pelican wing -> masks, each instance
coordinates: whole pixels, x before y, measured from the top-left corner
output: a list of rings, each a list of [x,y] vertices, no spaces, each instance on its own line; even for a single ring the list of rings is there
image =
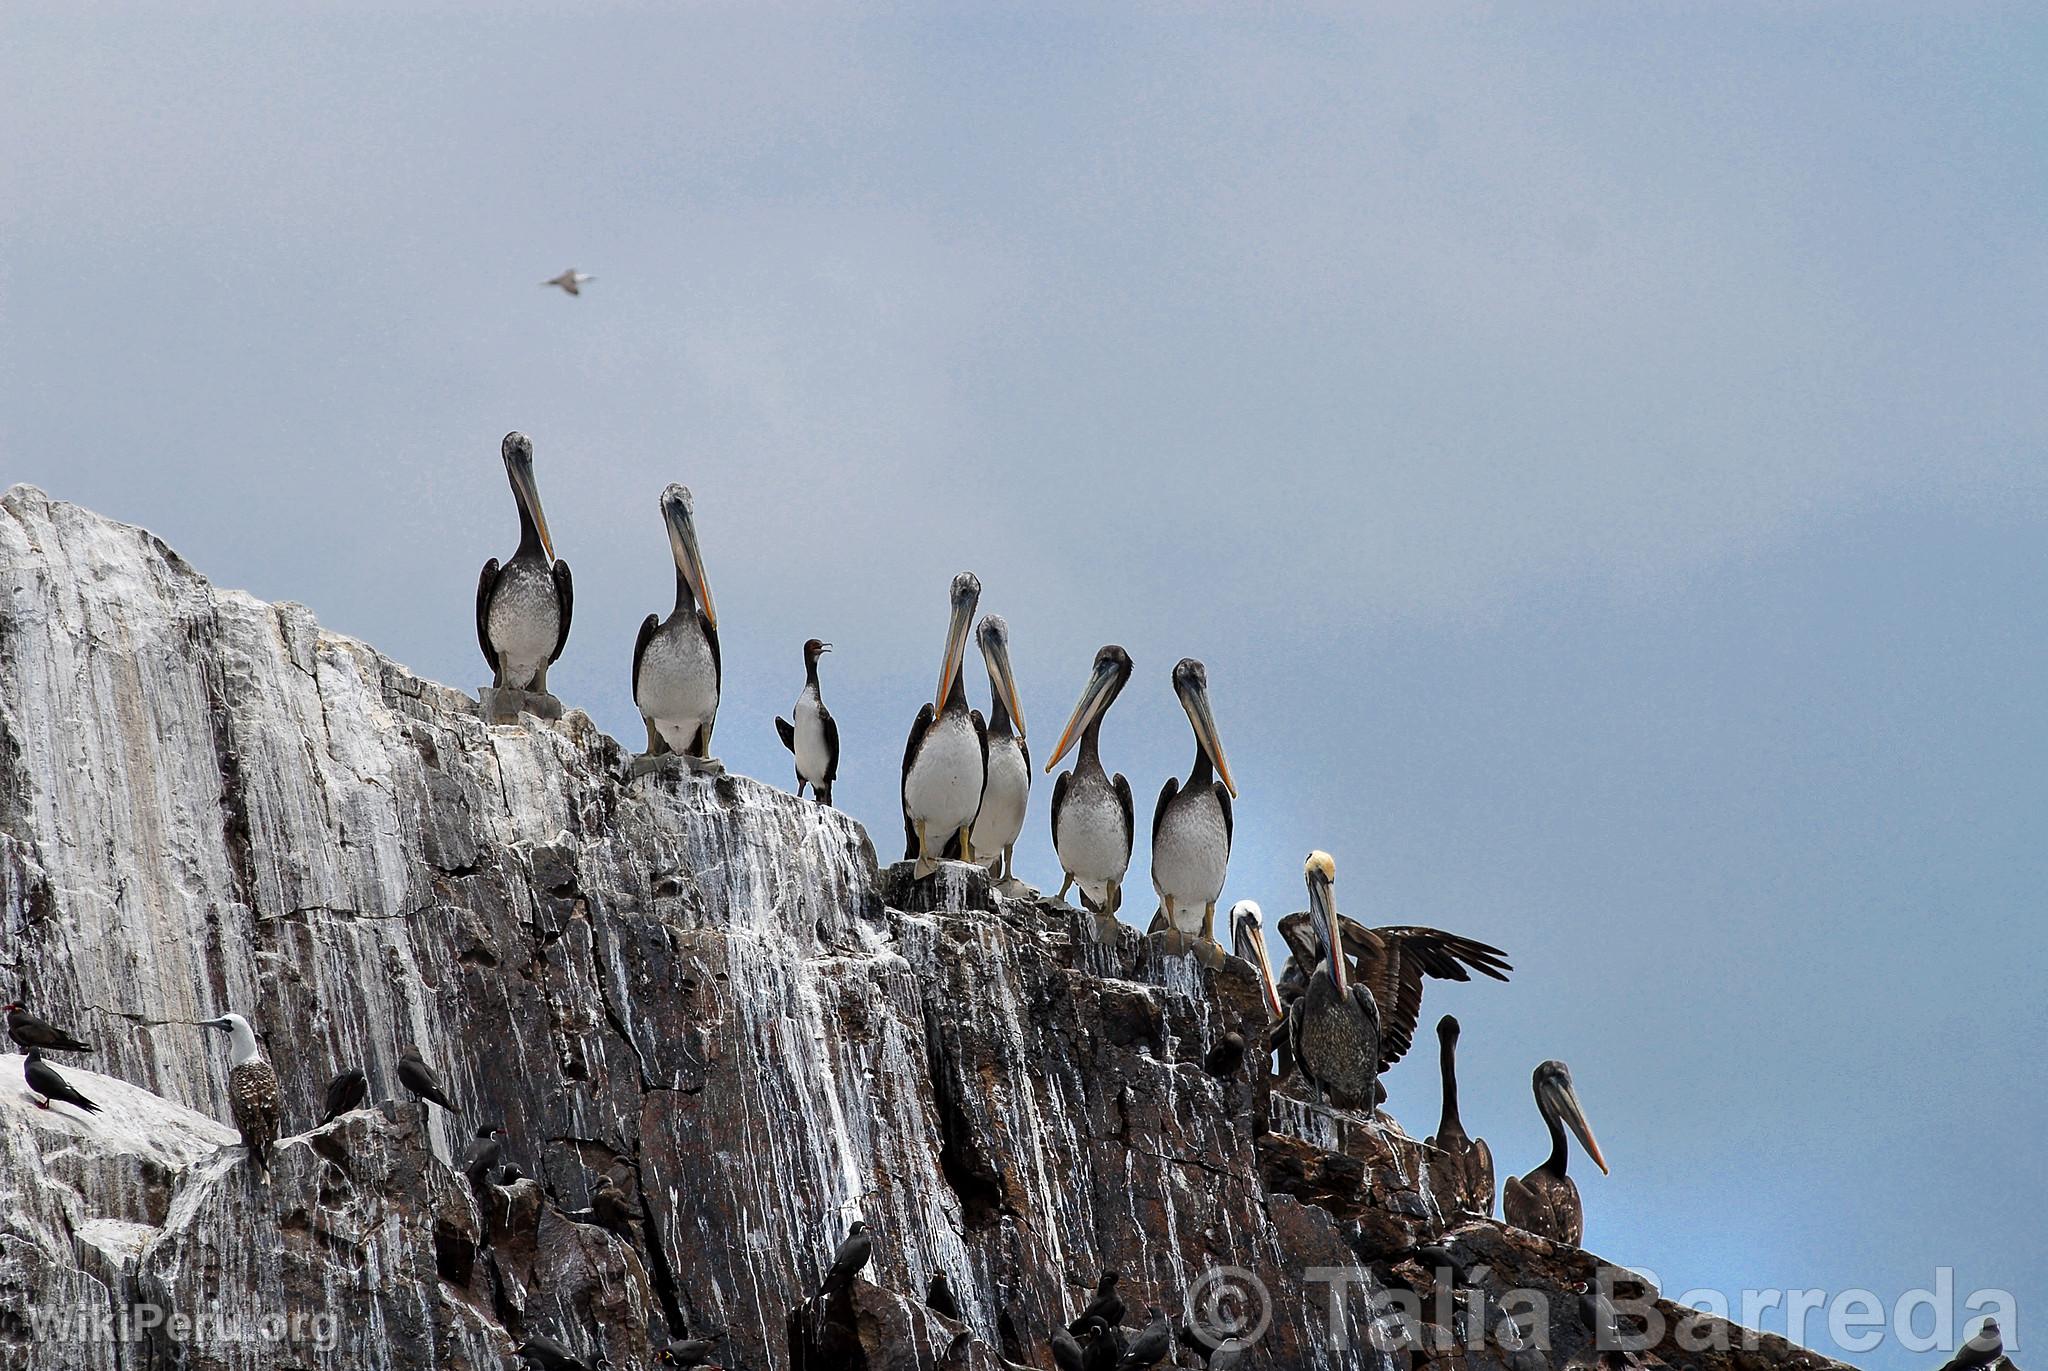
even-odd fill
[[[481,572],[476,601],[476,623],[479,643],[488,664],[495,675],[498,670],[497,656],[490,641],[488,623],[490,606],[501,571],[501,565],[498,559],[492,558],[484,564]]]
[[[569,565],[564,561],[556,559],[551,570],[559,607],[559,624],[557,641],[549,658],[551,665],[561,655],[570,631],[573,606],[573,583]]]

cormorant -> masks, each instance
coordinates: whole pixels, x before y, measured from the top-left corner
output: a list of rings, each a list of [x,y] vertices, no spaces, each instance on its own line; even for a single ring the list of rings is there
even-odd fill
[[[820,1296],[833,1289],[849,1287],[852,1280],[867,1264],[872,1254],[873,1238],[869,1226],[863,1221],[856,1221],[849,1227],[847,1235],[838,1246],[819,1291]]]
[[[1432,1193],[1446,1221],[1464,1213],[1491,1218],[1494,1205],[1494,1169],[1489,1147],[1483,1139],[1469,1139],[1459,1118],[1455,1055],[1460,1027],[1454,1016],[1445,1015],[1438,1024],[1442,1086],[1442,1112],[1437,1130],[1426,1142],[1440,1154],[1429,1159],[1428,1170]]]
[[[819,656],[831,651],[831,644],[812,638],[803,645],[807,681],[793,708],[794,723],[777,716],[775,723],[780,740],[792,754],[797,778],[796,792],[800,798],[808,782],[818,803],[829,807],[840,753],[839,735],[833,716],[822,700],[818,671]]]

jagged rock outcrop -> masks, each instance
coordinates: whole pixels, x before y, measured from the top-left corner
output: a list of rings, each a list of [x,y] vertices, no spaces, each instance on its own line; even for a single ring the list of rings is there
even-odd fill
[[[0,500],[0,968],[41,1010],[99,1044],[79,1084],[111,1106],[94,1120],[34,1110],[0,1059],[0,1362],[34,1368],[475,1368],[508,1365],[516,1338],[542,1331],[622,1368],[650,1365],[649,1324],[714,1335],[728,1367],[1050,1366],[1045,1331],[1075,1314],[1096,1271],[1121,1267],[1135,1327],[1145,1306],[1234,1308],[1213,1273],[1236,1268],[1270,1292],[1269,1323],[1244,1365],[1306,1371],[1398,1364],[1368,1342],[1373,1293],[1438,1287],[1416,1244],[1441,1244],[1466,1290],[1526,1279],[1552,1291],[1547,1353],[1493,1339],[1409,1360],[1477,1368],[1590,1359],[1580,1293],[1600,1262],[1485,1223],[1447,1231],[1428,1199],[1426,1150],[1391,1127],[1339,1124],[1242,1072],[1218,1080],[1202,1064],[1222,1032],[1256,1038],[1262,1009],[1248,970],[1159,956],[1134,932],[1101,948],[1071,908],[1000,896],[958,865],[922,886],[878,864],[854,820],[754,781],[666,771],[629,781],[622,749],[573,708],[560,721],[487,726],[474,701],[318,627],[307,610],[216,589],[150,535],[17,487]],[[268,1179],[252,1174],[227,1128],[226,1054],[197,1022],[232,1008],[254,1023],[285,1087],[286,1126]],[[72,1310],[206,1316],[237,1337],[177,1336],[136,1317],[114,1343],[56,1344],[36,1318]],[[811,1302],[832,1247],[855,1216],[879,1230],[873,1265],[842,1299]],[[473,1126],[503,1123],[507,1158],[530,1178],[472,1191],[454,1167]],[[461,1118],[399,1099],[394,1064],[408,1042],[439,1068]],[[314,1129],[323,1083],[355,1063],[369,1070],[372,1107]],[[617,1231],[578,1220],[598,1175],[610,1175],[646,1217]],[[925,1309],[917,1296],[942,1271],[960,1300],[958,1324]],[[1819,1366],[1822,1359],[1767,1342],[1743,1366]],[[1354,1273],[1334,1308],[1314,1267]],[[1649,1359],[1711,1367],[1667,1341]]]

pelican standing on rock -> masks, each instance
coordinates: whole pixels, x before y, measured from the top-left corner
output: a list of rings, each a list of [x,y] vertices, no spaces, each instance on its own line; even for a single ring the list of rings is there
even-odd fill
[[[1152,832],[1152,880],[1161,903],[1156,929],[1163,931],[1169,951],[1184,952],[1192,939],[1198,956],[1210,966],[1221,966],[1223,952],[1214,934],[1215,907],[1222,890],[1233,833],[1232,799],[1237,792],[1221,746],[1210,704],[1206,670],[1201,662],[1187,657],[1177,664],[1172,675],[1175,691],[1192,725],[1196,743],[1195,759],[1185,784],[1169,778],[1156,803]]]
[[[1123,774],[1107,775],[1099,757],[1099,734],[1103,717],[1131,677],[1134,664],[1123,647],[1111,643],[1097,652],[1089,679],[1045,769],[1049,773],[1079,738],[1079,752],[1074,767],[1057,780],[1050,810],[1054,844],[1065,875],[1059,898],[1064,899],[1069,888],[1078,885],[1085,905],[1096,914],[1096,937],[1106,943],[1116,936],[1114,916],[1121,904],[1121,889],[1133,849],[1134,817],[1131,787]]]
[[[691,492],[678,483],[664,489],[659,501],[676,569],[676,599],[671,613],[665,621],[650,613],[640,627],[634,651],[632,676],[633,696],[647,726],[647,756],[681,753],[693,766],[709,762],[712,732],[719,703],[722,674],[717,617],[699,549]]]
[[[569,634],[573,607],[573,586],[568,563],[556,560],[534,477],[532,444],[526,435],[515,431],[503,438],[501,452],[520,516],[521,538],[514,556],[502,565],[493,557],[482,569],[477,593],[476,614],[480,645],[494,673],[493,688],[547,693],[547,669],[559,656]]]
[[[1575,1134],[1603,1175],[1609,1170],[1574,1090],[1569,1070],[1562,1061],[1544,1061],[1533,1073],[1532,1083],[1537,1105],[1551,1136],[1551,1153],[1542,1165],[1520,1178],[1510,1177],[1503,1187],[1503,1214],[1509,1224],[1552,1240],[1575,1246],[1581,1245],[1584,1229],[1583,1205],[1576,1185],[1566,1174],[1567,1150],[1565,1128]]]
[[[1322,954],[1290,1012],[1290,1050],[1303,1073],[1339,1108],[1360,1110],[1370,1115],[1377,1103],[1377,1079],[1380,1054],[1380,1017],[1374,998],[1366,987],[1350,983],[1347,957],[1342,953],[1334,897],[1334,860],[1328,853],[1311,851],[1305,867],[1311,916]]]
[[[1261,1076],[1272,1053],[1280,1053],[1279,1075],[1284,1077],[1292,1072],[1293,1060],[1288,1038],[1287,1010],[1281,998],[1264,936],[1261,907],[1254,901],[1246,899],[1233,904],[1229,917],[1235,955],[1252,966],[1258,975],[1262,996],[1268,1015],[1268,1024],[1262,1036]]]
[[[831,645],[814,638],[804,644],[806,683],[793,709],[794,723],[777,717],[774,723],[782,743],[792,753],[797,777],[797,793],[800,798],[806,783],[810,784],[817,803],[829,806],[841,748],[836,723],[822,700],[818,671],[819,658],[831,650]]]
[[[972,844],[997,879],[1014,879],[1013,852],[1025,820],[1032,775],[1024,724],[1009,657],[1009,632],[1003,617],[989,614],[980,621],[976,636],[989,676],[992,701],[987,721],[987,769],[980,810],[972,831]]]
[[[955,576],[950,590],[951,614],[935,701],[921,707],[908,737],[902,772],[901,798],[906,827],[907,857],[914,858],[917,879],[929,877],[957,839],[959,860],[973,862],[972,827],[980,809],[987,775],[988,743],[986,725],[979,712],[969,709],[962,670],[966,640],[982,588],[971,571]]]
[[[1456,1018],[1445,1014],[1438,1023],[1442,1088],[1442,1113],[1436,1132],[1426,1142],[1441,1154],[1429,1160],[1430,1188],[1446,1221],[1465,1213],[1491,1218],[1494,1204],[1494,1170],[1490,1150],[1484,1139],[1472,1139],[1465,1133],[1459,1116],[1455,1058],[1460,1026]]]
[[[241,1014],[229,1012],[201,1025],[231,1034],[228,1091],[231,1110],[242,1141],[259,1171],[267,1172],[269,1151],[277,1136],[282,1113],[281,1090],[276,1071],[260,1051],[250,1025]]]

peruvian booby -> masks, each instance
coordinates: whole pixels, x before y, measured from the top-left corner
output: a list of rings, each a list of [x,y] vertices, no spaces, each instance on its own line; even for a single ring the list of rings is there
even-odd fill
[[[632,674],[633,696],[647,726],[647,756],[673,752],[698,763],[709,760],[712,732],[719,703],[722,674],[717,618],[697,539],[692,495],[684,485],[670,484],[662,493],[660,505],[676,570],[676,603],[666,621],[649,614],[641,625],[635,647]]]
[[[400,1083],[423,1101],[430,1101],[451,1112],[455,1110],[435,1072],[424,1060],[416,1045],[407,1045],[401,1052],[397,1073]]]
[[[1405,926],[1370,928],[1341,915],[1337,921],[1348,957],[1350,979],[1371,990],[1381,1020],[1380,1068],[1384,1070],[1399,1062],[1411,1045],[1419,1020],[1425,977],[1465,982],[1475,972],[1505,982],[1512,968],[1500,949],[1478,941],[1432,928]],[[1309,913],[1297,912],[1280,919],[1277,931],[1295,954],[1279,986],[1284,998],[1322,951]]]
[[[502,1138],[505,1130],[497,1126],[486,1124],[476,1129],[473,1141],[465,1152],[460,1168],[474,1193],[480,1198],[484,1188],[502,1159]]]
[[[579,296],[582,286],[596,278],[592,275],[570,268],[557,276],[541,283],[542,287],[558,287],[569,296]]]
[[[808,782],[818,803],[830,807],[840,750],[837,724],[822,700],[818,671],[819,656],[831,651],[831,645],[814,638],[804,643],[806,682],[793,709],[794,723],[777,716],[775,723],[780,739],[793,756],[797,779],[796,792],[800,798]]]
[[[501,566],[495,557],[484,565],[477,590],[476,617],[480,646],[494,673],[493,688],[547,693],[547,669],[560,656],[570,629],[573,607],[573,585],[568,563],[556,560],[534,477],[532,445],[527,435],[514,431],[502,440],[502,456],[519,512],[521,537],[513,557]]]
[[[77,1091],[55,1068],[43,1060],[40,1049],[30,1046],[24,1059],[24,1080],[30,1092],[38,1098],[35,1102],[39,1108],[48,1109],[53,1101],[65,1102],[87,1113],[98,1113],[100,1107]]]
[[[1441,1154],[1431,1159],[1428,1168],[1431,1191],[1445,1220],[1450,1221],[1463,1214],[1491,1218],[1494,1206],[1494,1169],[1489,1147],[1483,1139],[1472,1139],[1466,1135],[1459,1115],[1455,1057],[1460,1028],[1456,1017],[1445,1015],[1436,1027],[1440,1042],[1440,1066],[1442,1085],[1442,1108],[1438,1129],[1426,1142]]]
[[[1609,1170],[1576,1095],[1569,1071],[1564,1062],[1552,1060],[1540,1064],[1533,1073],[1532,1084],[1537,1104],[1551,1137],[1551,1153],[1539,1167],[1519,1178],[1509,1177],[1502,1190],[1502,1211],[1508,1224],[1573,1247],[1581,1244],[1584,1232],[1583,1205],[1576,1185],[1567,1174],[1566,1127],[1575,1134],[1603,1175]]]
[[[987,720],[987,768],[979,814],[973,826],[972,845],[998,880],[1014,879],[1013,850],[1025,822],[1031,778],[1031,766],[1023,719],[1010,661],[1008,623],[999,615],[987,615],[979,622],[976,636],[989,677],[992,704]]]
[[[1237,792],[1216,729],[1204,664],[1186,657],[1173,670],[1173,686],[1193,729],[1196,746],[1194,761],[1185,784],[1170,777],[1158,796],[1152,827],[1152,880],[1161,905],[1155,928],[1163,933],[1170,951],[1186,951],[1191,942],[1204,963],[1220,966],[1224,954],[1214,935],[1215,907],[1222,890],[1233,834],[1232,801]]]
[[[1334,859],[1328,854],[1315,850],[1304,864],[1311,914],[1321,953],[1300,996],[1290,1008],[1289,1035],[1291,1052],[1299,1069],[1336,1107],[1372,1112],[1377,1105],[1381,1025],[1373,995],[1364,987],[1350,982],[1348,959],[1339,951],[1337,915],[1334,898]]]
[[[22,1048],[52,1051],[90,1053],[93,1048],[67,1031],[29,1013],[20,1002],[12,1002],[5,1007],[8,1036]]]
[[[982,586],[970,571],[955,576],[950,589],[950,619],[935,701],[922,706],[910,730],[903,762],[901,794],[906,830],[907,857],[914,859],[917,879],[931,876],[943,856],[973,862],[972,827],[980,808],[986,779],[988,744],[986,725],[980,713],[969,709],[962,670],[966,640]]]
[[[368,1087],[367,1076],[361,1068],[348,1068],[336,1074],[325,1089],[323,1114],[320,1122],[323,1127],[334,1122],[337,1118],[359,1106],[367,1096]]]
[[[1135,835],[1131,787],[1123,775],[1108,776],[1099,758],[1099,734],[1104,715],[1132,676],[1133,664],[1125,649],[1112,643],[1097,651],[1088,681],[1045,769],[1049,773],[1078,739],[1080,748],[1074,767],[1056,781],[1050,812],[1054,843],[1065,877],[1059,899],[1078,884],[1085,906],[1097,913],[1097,938],[1107,941],[1115,936],[1113,916],[1121,905],[1123,879],[1129,864]]]
[[[867,1265],[872,1253],[874,1240],[869,1226],[863,1221],[855,1221],[849,1228],[846,1236],[838,1245],[819,1290],[821,1296],[829,1291],[849,1287],[854,1277]]]
[[[269,1150],[277,1137],[282,1114],[281,1086],[274,1068],[261,1052],[250,1024],[242,1015],[230,1011],[201,1025],[230,1033],[229,1104],[242,1141],[258,1170],[267,1172]]]

